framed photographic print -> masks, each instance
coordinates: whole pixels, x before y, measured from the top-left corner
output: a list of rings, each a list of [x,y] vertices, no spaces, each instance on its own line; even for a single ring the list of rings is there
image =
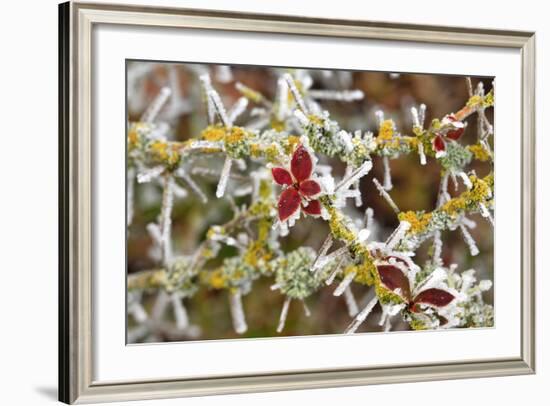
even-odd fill
[[[71,2],[60,5],[60,365],[59,370],[60,400],[66,403],[142,399],[534,373],[534,33],[235,13]]]

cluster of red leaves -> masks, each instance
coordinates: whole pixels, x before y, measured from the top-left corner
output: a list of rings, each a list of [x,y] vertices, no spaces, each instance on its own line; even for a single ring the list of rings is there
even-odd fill
[[[279,198],[278,205],[278,214],[280,221],[284,221],[296,213],[300,209],[306,214],[313,216],[319,216],[321,213],[321,207],[320,202],[314,198],[319,195],[321,191],[319,183],[311,178],[314,168],[313,160],[309,152],[303,145],[299,145],[296,149],[291,159],[290,170],[279,167],[272,168],[272,175],[275,182],[284,188]]]
[[[378,265],[377,267],[381,282],[384,287],[393,292],[399,289],[400,295],[407,305],[408,310],[412,312],[421,312],[419,305],[424,304],[436,308],[444,307],[453,301],[455,296],[447,291],[436,288],[431,288],[423,290],[413,297],[412,294],[409,280],[403,271],[396,266],[389,264],[387,265]],[[446,324],[446,320],[442,320],[442,324]]]
[[[447,131],[443,132],[436,133],[436,134],[432,141],[433,148],[436,153],[441,153],[446,151],[446,142],[450,140],[456,141],[461,137],[464,132],[465,128],[465,124],[461,121],[457,120],[455,116],[451,114],[446,116],[443,120],[443,124],[449,129]]]

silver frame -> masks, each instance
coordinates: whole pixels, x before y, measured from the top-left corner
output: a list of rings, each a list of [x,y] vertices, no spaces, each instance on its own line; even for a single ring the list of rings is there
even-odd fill
[[[68,403],[82,403],[299,389],[480,377],[532,374],[535,370],[535,304],[534,300],[535,262],[535,33],[375,22],[292,17],[279,15],[247,14],[231,12],[71,2],[59,5],[59,119],[60,131],[59,196],[60,240],[59,265],[59,400]],[[522,137],[521,290],[521,354],[518,358],[496,359],[485,361],[468,360],[452,363],[401,365],[354,369],[335,369],[243,376],[223,376],[208,378],[121,382],[93,382],[92,359],[91,309],[92,299],[92,204],[91,94],[92,78],[91,72],[92,30],[96,24],[116,24],[165,27],[178,27],[250,32],[279,33],[319,36],[424,42],[513,48],[521,51],[522,64],[521,75]]]

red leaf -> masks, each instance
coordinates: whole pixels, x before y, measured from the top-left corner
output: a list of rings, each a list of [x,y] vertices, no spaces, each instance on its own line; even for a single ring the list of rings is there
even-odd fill
[[[316,195],[320,193],[321,191],[321,187],[316,181],[309,179],[308,180],[302,181],[299,185],[299,189],[302,194],[308,197],[311,197]]]
[[[413,303],[423,303],[428,304],[433,306],[442,307],[448,305],[455,297],[450,293],[444,290],[435,288],[431,288],[421,292],[414,298]]]
[[[377,268],[382,284],[387,288],[392,291],[399,289],[401,290],[401,296],[408,300],[410,299],[410,286],[408,278],[400,269],[394,266],[390,265],[378,265]]]
[[[272,175],[276,183],[280,185],[290,185],[293,183],[291,175],[286,169],[278,167],[274,167],[276,168],[272,168]]]
[[[445,148],[445,143],[443,137],[440,135],[436,135],[434,139],[433,140],[433,147],[436,152],[445,151],[446,147]]]
[[[282,192],[279,199],[278,204],[278,208],[279,220],[284,221],[292,215],[299,209],[301,201],[301,197],[296,189],[292,187],[289,187]]]
[[[298,183],[307,179],[311,176],[313,168],[313,163],[310,155],[306,148],[301,144],[296,150],[293,155],[291,162],[291,172]]]
[[[317,200],[313,200],[308,202],[310,203],[306,206],[302,205],[302,210],[307,214],[314,216],[319,216],[321,213],[321,206],[319,201]]]
[[[448,131],[445,136],[453,140],[456,140],[460,138],[464,132],[464,127],[460,128],[456,128],[455,130]]]

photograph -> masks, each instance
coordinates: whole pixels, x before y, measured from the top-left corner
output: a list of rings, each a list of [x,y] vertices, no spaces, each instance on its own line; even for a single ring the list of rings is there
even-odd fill
[[[127,200],[127,344],[139,343],[338,334],[458,328],[493,327],[494,128],[494,78],[427,74],[126,60],[127,156]]]

